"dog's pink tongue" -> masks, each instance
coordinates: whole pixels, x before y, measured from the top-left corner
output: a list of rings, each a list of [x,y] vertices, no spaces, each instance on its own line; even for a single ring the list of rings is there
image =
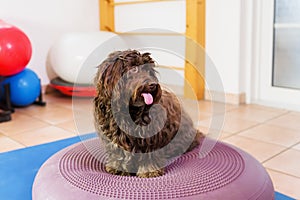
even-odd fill
[[[143,93],[141,94],[144,98],[144,100],[147,105],[149,105],[153,103],[153,98],[151,94],[149,93]]]

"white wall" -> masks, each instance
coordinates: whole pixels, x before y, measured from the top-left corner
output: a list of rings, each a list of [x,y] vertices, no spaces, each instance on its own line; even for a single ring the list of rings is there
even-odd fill
[[[56,39],[63,34],[68,32],[83,31],[95,31],[99,30],[99,21],[98,0],[25,0],[0,0],[0,19],[12,24],[20,28],[28,35],[32,42],[33,50],[33,55],[29,67],[35,70],[42,79],[43,84],[48,83],[45,66],[47,52]],[[223,83],[226,94],[227,93],[239,94],[245,92],[246,88],[245,75],[247,69],[243,58],[244,46],[242,33],[243,25],[241,2],[246,0],[228,0],[224,1],[216,0],[206,0],[206,50],[208,55],[214,63]],[[143,28],[159,28],[181,33],[185,32],[185,1],[179,0],[175,2],[164,2],[145,4],[127,5],[116,8],[115,18],[117,31],[130,31]],[[206,73],[206,77],[211,83],[216,78],[208,69]],[[167,65],[164,58],[159,58],[160,64]],[[163,79],[170,77],[168,73],[163,72]],[[219,90],[211,84],[209,90]],[[177,67],[183,66],[183,62],[178,61]],[[182,84],[182,82],[175,81],[176,84]],[[125,0],[114,0],[118,2]]]
[[[217,77],[211,67],[215,68],[219,74],[224,87],[225,93],[236,94],[244,93],[246,89],[246,74],[247,67],[245,61],[247,56],[244,48],[246,45],[243,41],[245,32],[244,19],[242,16],[246,8],[242,10],[243,0],[228,0],[224,1],[216,0],[206,0],[206,52],[210,60],[207,65],[206,74],[207,83],[210,90],[222,92],[220,86],[214,83]],[[116,12],[116,30],[121,32],[126,31],[130,31],[141,28],[159,28],[166,29],[181,33],[185,32],[185,1],[170,2],[132,5],[117,7]],[[175,81],[173,84],[182,85],[183,81]],[[181,66],[184,64],[180,63],[176,66]],[[163,64],[167,63],[162,59]],[[125,0],[115,0],[118,2]],[[166,78],[168,77],[163,73]],[[167,82],[172,83],[172,81]]]
[[[243,50],[240,43],[241,39],[241,0],[228,0],[224,1],[216,0],[207,0],[206,3],[206,50],[208,55],[212,61],[215,65],[221,77],[224,87],[226,93],[230,93],[237,94],[244,92],[244,88],[240,83],[240,72],[241,68],[240,63],[240,55]],[[207,70],[206,79],[214,79],[215,77]],[[218,88],[214,88],[212,85],[212,90],[218,90]]]
[[[46,68],[45,65],[47,53],[54,41],[61,35],[68,32],[77,31],[92,31],[99,30],[98,4],[98,0],[0,0],[0,18],[8,23],[16,26],[25,32],[30,39],[32,44],[33,52],[31,60],[28,66],[36,72],[42,80],[42,83],[45,84],[49,82],[46,72]]]
[[[176,1],[147,3],[118,6],[115,9],[115,19],[116,31],[123,32],[135,30],[137,29],[148,28],[165,29],[176,32],[183,33],[185,32],[186,17],[185,13],[186,5],[184,0],[178,0]],[[115,0],[115,2],[123,2],[129,0]]]

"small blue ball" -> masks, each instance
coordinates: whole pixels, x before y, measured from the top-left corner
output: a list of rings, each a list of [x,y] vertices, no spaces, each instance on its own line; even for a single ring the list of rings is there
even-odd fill
[[[30,105],[31,104],[35,101],[40,94],[41,88],[40,80],[36,74],[32,70],[28,69],[24,69],[23,71],[15,75],[7,77],[5,79],[1,84],[1,99],[5,98],[4,97],[4,85],[6,84],[10,84],[10,96],[12,105],[21,107]]]

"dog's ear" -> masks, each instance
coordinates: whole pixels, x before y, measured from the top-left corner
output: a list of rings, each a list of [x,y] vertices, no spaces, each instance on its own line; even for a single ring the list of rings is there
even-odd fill
[[[160,85],[158,83],[157,88],[157,93],[154,98],[153,101],[153,103],[158,103],[160,101],[162,94],[162,90]]]
[[[107,90],[112,91],[120,79],[122,75],[123,67],[124,64],[122,60],[118,59],[117,59],[113,62],[104,63],[106,64],[99,67],[101,67],[99,75],[98,82],[103,85],[103,87]]]

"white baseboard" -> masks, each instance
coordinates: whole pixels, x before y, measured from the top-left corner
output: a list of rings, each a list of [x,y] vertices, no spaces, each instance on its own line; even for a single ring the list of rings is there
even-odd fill
[[[237,105],[244,104],[245,104],[246,100],[246,96],[245,93],[236,94],[232,93],[225,93],[216,91],[212,91],[206,90],[205,93],[205,100],[220,102]]]
[[[246,101],[246,97],[245,93],[236,94],[232,93],[222,93],[222,92],[206,90],[205,93],[205,100],[211,101],[220,102],[231,104],[239,105],[240,104],[244,104]],[[168,85],[170,84],[166,85],[165,86],[176,94],[180,96],[183,96],[184,94],[184,89],[182,86],[174,85]]]

